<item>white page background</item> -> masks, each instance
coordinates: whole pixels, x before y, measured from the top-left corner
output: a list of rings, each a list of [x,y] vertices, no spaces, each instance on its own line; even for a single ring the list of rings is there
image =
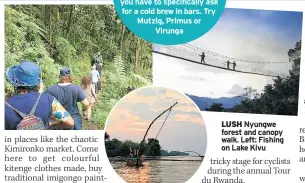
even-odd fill
[[[304,112],[304,99],[305,87],[303,83],[305,75],[302,66],[305,64],[301,64],[301,69],[299,107],[299,117],[265,115],[245,114],[206,112],[201,112],[206,125],[208,141],[207,142],[207,150],[205,155],[205,159],[198,170],[188,182],[192,183],[199,182],[206,176],[211,179],[214,175],[207,175],[207,171],[210,166],[209,159],[212,158],[219,158],[224,157],[228,159],[231,158],[251,158],[255,156],[258,158],[267,158],[272,159],[278,157],[291,159],[291,174],[287,176],[263,175],[244,175],[238,176],[248,183],[255,183],[259,182],[263,183],[276,182],[282,183],[287,182],[299,182],[298,176],[305,176],[304,173],[305,164],[298,163],[298,157],[301,156],[298,143],[299,137],[299,127],[305,127]],[[283,137],[285,138],[285,143],[282,145],[267,145],[267,152],[221,152],[221,120],[237,120],[241,121],[245,120],[250,121],[273,122],[277,122],[277,129],[283,129],[284,131]],[[108,160],[105,152],[103,139],[104,135],[104,130],[100,131],[33,131],[29,132],[25,131],[5,131],[1,128],[2,139],[1,152],[4,152],[3,145],[4,136],[33,135],[47,134],[54,137],[59,134],[64,134],[71,137],[76,134],[81,135],[90,135],[98,137],[102,140],[100,144],[102,158],[100,163],[103,168],[103,174],[108,178],[106,182],[113,182],[117,183],[124,182],[116,173],[112,168]],[[236,8],[243,8],[276,10],[305,11],[305,2],[299,1],[291,2],[293,1],[227,1],[227,7]],[[0,3],[0,19],[3,25],[4,25],[4,3],[16,3],[29,4],[33,3],[46,4],[68,4],[72,1],[58,1],[54,2],[50,1],[4,1]],[[113,3],[110,1],[85,1],[81,2],[77,2],[77,4],[104,4]],[[0,49],[2,53],[4,53],[4,26],[1,26],[0,28],[1,34],[0,38],[1,40]],[[4,54],[0,54],[0,57],[2,61],[3,67],[1,67],[2,73],[4,73]],[[1,106],[0,115],[4,117],[4,109],[2,104]],[[0,83],[4,87],[4,77],[0,77]],[[157,81],[154,80],[154,85],[159,86]],[[4,101],[4,92],[0,95]],[[303,24],[303,39],[304,37],[304,22]],[[4,166],[1,166],[1,170],[4,171]],[[302,59],[304,57],[304,53],[302,50]],[[42,158],[45,154],[39,154]],[[4,164],[4,158],[2,158],[2,164]],[[163,73],[165,78],[167,73]],[[154,74],[158,72],[155,69]],[[27,156],[27,153],[22,154]],[[80,173],[73,173],[76,175]],[[301,62],[304,62],[304,58]]]

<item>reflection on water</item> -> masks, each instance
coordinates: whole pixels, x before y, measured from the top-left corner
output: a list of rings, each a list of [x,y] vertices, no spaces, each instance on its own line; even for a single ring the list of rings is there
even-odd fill
[[[126,161],[114,161],[110,159],[111,164],[118,174],[124,180],[129,183],[159,183],[163,182],[170,183],[185,183],[188,179],[192,177],[199,167],[202,161],[170,161],[173,160],[200,160],[200,157],[162,157],[161,160],[155,160],[145,161],[143,167],[136,168],[134,167],[129,167],[126,165]]]

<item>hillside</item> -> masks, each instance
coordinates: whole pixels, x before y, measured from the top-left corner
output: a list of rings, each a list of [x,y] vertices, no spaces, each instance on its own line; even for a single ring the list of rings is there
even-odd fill
[[[213,98],[204,97],[200,97],[192,95],[186,94],[186,95],[192,99],[202,112],[206,110],[206,108],[210,108],[210,106],[214,103],[222,103],[224,108],[231,108],[235,106],[233,105],[239,104],[241,101],[241,97],[237,96],[229,98],[229,97]]]

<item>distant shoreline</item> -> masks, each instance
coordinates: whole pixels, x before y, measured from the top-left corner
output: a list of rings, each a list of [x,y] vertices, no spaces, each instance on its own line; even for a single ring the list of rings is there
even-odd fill
[[[204,156],[198,157],[200,156],[147,156],[146,158],[145,156],[145,161],[154,161],[158,160],[167,161],[201,161],[204,159],[198,159],[200,158],[204,158]],[[108,157],[109,161],[126,161],[128,159],[137,159],[134,157]],[[187,157],[192,158],[198,158],[196,159],[182,159]],[[177,157],[181,157],[181,159],[173,159],[175,158],[179,158]]]

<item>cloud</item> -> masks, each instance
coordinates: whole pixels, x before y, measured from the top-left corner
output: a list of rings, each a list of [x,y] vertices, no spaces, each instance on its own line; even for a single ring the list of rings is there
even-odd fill
[[[149,123],[140,122],[135,122],[131,124],[134,125],[147,126],[148,124]]]
[[[255,14],[261,17],[261,18],[265,18],[269,17],[274,14],[274,11],[259,10],[255,11]]]
[[[242,94],[244,92],[243,88],[239,85],[238,84],[234,84],[231,89],[231,90],[228,91],[228,94],[237,95],[235,96]]]
[[[205,81],[205,78],[201,77],[191,76],[181,76],[180,79],[182,79],[194,81]]]
[[[142,132],[146,130],[147,129],[141,128],[143,129],[137,128],[128,128],[133,131],[138,131]]]
[[[294,21],[293,19],[279,22],[279,19],[291,16],[292,12],[288,13],[277,11],[255,10],[226,9],[224,14],[218,22],[209,33],[189,44],[191,44],[207,50],[231,57],[243,59],[247,60],[277,62],[288,61],[287,51],[294,46],[297,41],[301,40],[301,29],[295,30],[296,28],[289,24],[289,21]],[[274,64],[270,65],[266,64],[251,64],[247,67],[257,67],[266,70],[279,72],[287,74],[290,67],[291,69],[291,63],[285,64]],[[297,23],[302,25],[302,20]],[[265,16],[265,18],[261,18],[261,16]],[[236,63],[239,65],[244,63]],[[266,19],[267,16],[271,18]]]
[[[131,110],[133,114],[138,116],[139,118],[144,119],[146,120],[148,116],[147,117],[147,113],[150,113],[150,105],[149,105],[145,103],[137,103],[129,106],[129,110]]]
[[[178,122],[182,122],[195,123],[199,123],[203,124],[203,121],[201,115],[196,114],[196,115],[183,114],[179,113],[181,114],[176,114],[171,117],[171,120]]]
[[[126,118],[124,114],[120,114],[120,118],[123,119],[125,119]]]
[[[165,149],[171,151],[194,151],[203,154],[205,153],[207,140],[207,136],[205,132],[206,130],[205,126],[195,123],[190,125],[189,122],[178,122],[180,123],[175,123],[175,125],[172,124],[174,123],[165,124],[163,130],[162,128],[162,133],[159,134],[158,138],[163,149]],[[150,137],[151,137],[155,136],[152,133]],[[171,135],[170,136],[165,134],[169,133]],[[183,144],[183,146],[180,145]]]
[[[136,94],[139,96],[149,97],[152,96],[158,96],[160,94],[165,94],[167,92],[166,89],[158,87],[155,88],[149,87],[144,90],[140,90],[136,91]]]

